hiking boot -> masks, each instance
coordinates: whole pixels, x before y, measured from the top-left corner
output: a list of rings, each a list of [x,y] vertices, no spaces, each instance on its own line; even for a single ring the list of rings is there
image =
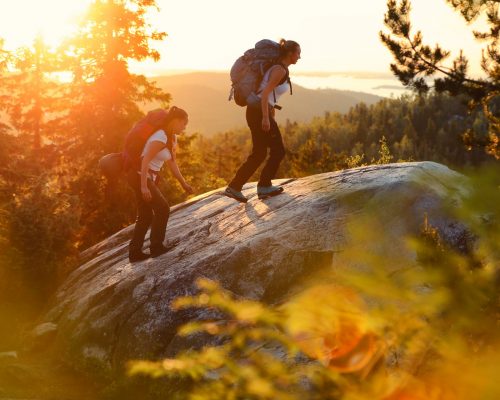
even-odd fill
[[[228,186],[223,193],[227,196],[232,198],[238,201],[243,203],[247,203],[248,199],[243,195],[241,191],[238,191]]]
[[[151,248],[150,247],[151,257],[154,258],[158,257],[161,255],[166,253],[170,248],[164,247],[166,246],[160,245],[162,246]]]
[[[137,251],[139,252],[130,252],[129,255],[129,261],[132,262],[136,262],[143,261],[149,258],[150,256],[150,254],[144,253],[141,251]]]
[[[257,186],[257,191],[258,197],[259,199],[263,199],[277,195],[283,192],[283,187],[270,185],[272,186]]]

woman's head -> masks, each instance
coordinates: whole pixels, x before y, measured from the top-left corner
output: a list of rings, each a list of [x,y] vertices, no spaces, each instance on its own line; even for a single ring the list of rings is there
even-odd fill
[[[176,106],[172,106],[169,110],[168,115],[167,129],[168,133],[173,134],[178,134],[182,133],[185,129],[187,125],[188,121],[188,115],[186,111]]]
[[[300,59],[301,51],[300,45],[296,41],[281,39],[279,43],[280,45],[280,59],[285,62],[289,64],[296,64],[299,59]]]

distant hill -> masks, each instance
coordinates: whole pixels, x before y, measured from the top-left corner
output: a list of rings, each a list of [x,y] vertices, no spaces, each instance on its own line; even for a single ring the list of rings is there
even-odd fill
[[[228,102],[230,86],[229,74],[220,72],[194,72],[184,74],[155,77],[154,79],[160,87],[172,95],[172,103],[186,109],[190,117],[188,131],[208,134],[246,126],[244,109],[238,106],[233,102]],[[276,113],[278,122],[285,122],[287,118],[293,121],[309,121],[312,117],[322,115],[327,111],[347,112],[351,107],[360,102],[372,104],[378,101],[381,97],[366,93],[328,89],[311,90],[297,85],[293,85],[293,96],[284,95],[280,102],[284,109]]]

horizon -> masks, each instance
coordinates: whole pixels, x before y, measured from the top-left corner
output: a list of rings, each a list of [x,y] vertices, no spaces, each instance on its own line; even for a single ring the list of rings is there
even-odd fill
[[[303,76],[326,77],[334,75],[355,75],[357,79],[380,78],[395,78],[392,72],[363,70],[293,70],[293,76]],[[159,73],[146,73],[145,76],[164,76],[185,74],[194,73],[229,73],[230,68],[226,69],[168,69],[162,70],[158,69]]]
[[[405,92],[409,92],[411,90],[404,87],[398,79],[390,72],[364,71],[294,71],[291,75],[293,84],[312,90],[332,90],[356,92],[360,93],[371,94],[382,97],[397,97]],[[145,75],[151,79],[166,77],[185,76],[200,74],[214,74],[227,75],[228,89],[230,85],[229,74],[229,70],[169,70],[164,71],[160,71],[156,74]]]

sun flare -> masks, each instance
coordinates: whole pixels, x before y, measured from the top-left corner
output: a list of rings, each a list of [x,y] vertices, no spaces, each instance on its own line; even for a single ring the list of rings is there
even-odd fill
[[[18,0],[8,3],[8,8],[4,6],[0,16],[0,38],[4,39],[6,47],[11,48],[22,46],[31,45],[37,35],[41,35],[46,43],[50,46],[55,46],[74,31],[78,23],[78,19],[84,12],[86,7],[90,2],[90,0]]]

